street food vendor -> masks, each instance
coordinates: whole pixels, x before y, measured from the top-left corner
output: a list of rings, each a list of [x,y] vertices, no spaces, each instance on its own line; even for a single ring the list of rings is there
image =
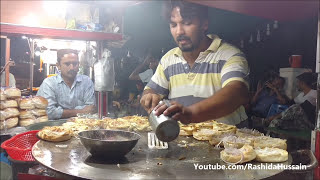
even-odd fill
[[[73,117],[77,115],[77,113],[93,113],[95,110],[95,103],[94,86],[92,80],[87,76],[78,74],[79,68],[79,62],[78,53],[76,50],[68,49],[62,49],[57,51],[57,66],[60,71],[57,76],[50,77],[45,79],[41,85],[37,94],[38,96],[42,96],[48,100],[48,105],[47,112],[49,119],[56,119]]]
[[[140,102],[143,107],[150,113],[155,107],[156,115],[164,114],[172,116],[173,119],[178,120],[185,124],[192,123],[196,123],[214,119],[220,122],[245,127],[247,117],[243,105],[248,102],[248,86],[247,77],[249,73],[248,65],[244,54],[237,48],[225,42],[215,35],[206,35],[208,28],[208,9],[207,7],[182,1],[171,1],[167,3],[165,14],[170,24],[170,31],[178,47],[175,48],[166,53],[162,58],[155,73],[146,87]],[[156,106],[162,98],[167,98],[172,101],[169,108],[164,104]]]

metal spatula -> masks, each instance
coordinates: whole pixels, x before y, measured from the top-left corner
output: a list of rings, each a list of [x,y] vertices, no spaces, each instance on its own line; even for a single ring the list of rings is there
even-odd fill
[[[148,132],[148,147],[151,149],[168,149],[168,143],[166,142],[161,141],[156,137],[155,133],[151,132]]]

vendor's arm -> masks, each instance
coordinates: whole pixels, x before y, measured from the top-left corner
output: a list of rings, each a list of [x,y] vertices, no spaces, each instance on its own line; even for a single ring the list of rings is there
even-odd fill
[[[186,124],[191,123],[196,123],[201,122],[212,119],[217,119],[232,113],[233,112],[242,105],[248,102],[249,98],[248,93],[248,89],[245,83],[238,81],[233,81],[228,83],[225,87],[212,96],[204,100],[192,105],[188,107],[184,107],[176,102],[172,102],[169,108],[165,107],[161,107],[157,108],[157,115],[160,115],[163,111],[163,114],[168,116],[174,114],[172,117],[173,119],[180,120],[181,122]],[[164,113],[162,108],[166,109]]]
[[[143,108],[149,113],[156,107],[159,102],[163,97],[167,97],[169,93],[169,82],[164,73],[164,71],[162,63],[160,62],[155,73],[152,77],[151,79],[146,86],[142,96],[140,102]]]

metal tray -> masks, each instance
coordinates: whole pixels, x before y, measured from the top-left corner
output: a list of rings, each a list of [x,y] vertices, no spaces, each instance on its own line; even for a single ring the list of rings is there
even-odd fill
[[[99,158],[93,158],[81,143],[79,139],[73,138],[65,142],[55,143],[43,141],[39,141],[33,146],[32,153],[35,159],[41,164],[47,167],[70,177],[71,179],[75,177],[89,179],[179,179],[263,179],[277,174],[283,171],[282,169],[262,170],[257,169],[217,170],[195,170],[195,164],[204,165],[214,165],[218,164],[228,166],[224,162],[220,160],[220,153],[221,149],[216,149],[207,142],[194,140],[192,137],[181,137],[169,143],[169,148],[164,150],[148,149],[147,142],[147,133],[139,133],[141,138],[135,148],[122,159],[114,160],[106,160]],[[289,165],[292,161],[291,155],[289,155],[289,160],[282,163],[272,163],[274,165]],[[252,161],[247,164],[258,165],[264,164],[266,166],[271,163],[262,163]]]
[[[66,122],[68,120],[64,119],[59,119],[61,120],[51,120],[44,122],[43,122],[32,124],[28,126],[26,126],[26,129],[30,131],[33,130],[41,130],[43,127],[48,126],[59,126]]]

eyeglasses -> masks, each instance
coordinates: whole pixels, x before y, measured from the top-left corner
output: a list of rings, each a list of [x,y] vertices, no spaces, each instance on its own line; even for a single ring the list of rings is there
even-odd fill
[[[66,62],[62,64],[65,64],[63,65],[70,66],[72,64],[74,66],[78,66],[79,64],[79,62]]]

